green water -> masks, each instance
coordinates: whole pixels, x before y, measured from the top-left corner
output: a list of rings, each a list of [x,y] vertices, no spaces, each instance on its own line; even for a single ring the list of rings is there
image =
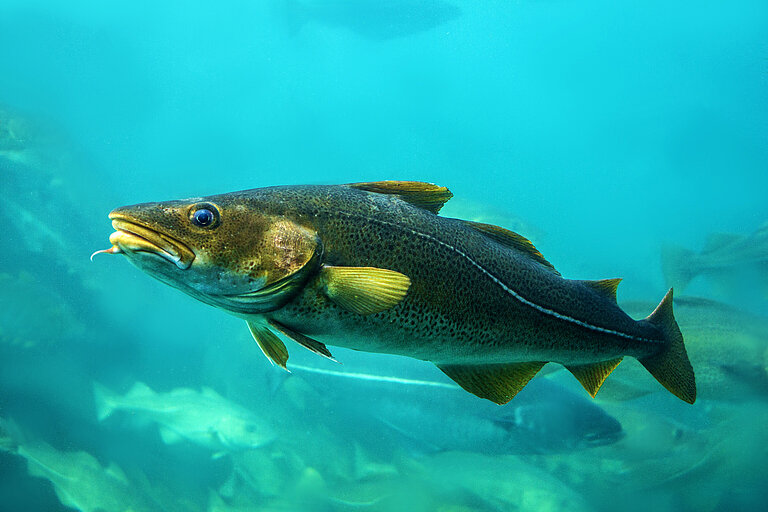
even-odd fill
[[[709,511],[762,510],[768,498],[768,294],[768,201],[768,4],[760,1],[702,2],[390,0],[328,0],[197,2],[5,0],[0,6],[0,263],[0,511],[437,511],[444,512],[602,510]],[[109,246],[109,210],[132,203],[199,196],[272,185],[344,183],[393,179],[429,181],[449,187],[455,195],[440,214],[504,226],[528,237],[565,277],[575,279],[623,278],[618,301],[634,319],[647,316],[674,283],[676,313],[696,374],[699,397],[692,407],[671,396],[634,360],[623,361],[593,401],[571,375],[552,363],[514,400],[502,408],[464,393],[430,363],[329,347],[341,366],[289,343],[291,374],[269,364],[241,321],[147,277],[119,256],[88,256]],[[683,288],[661,270],[673,245],[694,251],[675,264],[696,274]],[[718,232],[732,235],[718,253],[707,246]]]

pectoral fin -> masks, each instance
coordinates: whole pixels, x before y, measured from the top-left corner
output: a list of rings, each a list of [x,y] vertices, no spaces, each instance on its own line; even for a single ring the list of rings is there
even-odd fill
[[[288,352],[282,341],[266,326],[260,323],[253,321],[247,321],[247,324],[254,339],[257,343],[262,351],[272,363],[276,364],[286,370],[286,363],[288,359]]]
[[[613,360],[598,362],[599,363],[580,365],[570,365],[566,367],[582,385],[593,399],[610,373],[616,368],[623,358],[619,358]]]
[[[410,279],[405,275],[395,271],[370,267],[346,267],[324,266],[321,272],[321,281],[328,297],[336,303],[346,309],[357,314],[366,315],[380,312],[391,308],[399,303],[405,296],[410,285]]]
[[[330,352],[324,344],[313,339],[290,328],[273,320],[269,320],[269,324],[283,334],[309,350],[333,361],[337,362]]]
[[[487,399],[501,405],[510,401],[538,372],[547,362],[522,362],[518,363],[479,365],[438,365],[438,368],[467,391],[481,398]]]

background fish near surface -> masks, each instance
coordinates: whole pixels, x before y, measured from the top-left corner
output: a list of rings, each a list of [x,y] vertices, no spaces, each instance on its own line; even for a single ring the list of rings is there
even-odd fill
[[[742,402],[768,398],[768,318],[750,313],[720,302],[697,297],[678,297],[674,302],[676,318],[686,337],[686,347],[693,366],[696,368],[697,386],[702,399],[730,402]],[[598,396],[602,399],[627,399],[656,391],[652,386],[646,386],[642,379],[643,368],[629,362],[620,367],[605,384]],[[640,302],[626,302],[622,304],[631,316],[641,316],[650,303]]]
[[[287,0],[277,4],[276,9],[280,9],[291,31],[296,32],[304,25],[309,23],[322,25],[334,28],[340,27],[351,31],[360,36],[375,40],[385,40],[413,35],[433,29],[459,17],[462,9],[447,0],[392,0],[385,2],[373,0],[357,0],[353,1],[335,0]]]
[[[734,301],[744,300],[754,288],[760,291],[763,299],[768,299],[768,222],[749,235],[722,233],[711,234],[703,248],[698,252],[674,245],[663,246],[662,257],[662,267],[665,279],[669,285],[681,292],[687,287],[689,283],[700,275],[708,277],[719,291]]]

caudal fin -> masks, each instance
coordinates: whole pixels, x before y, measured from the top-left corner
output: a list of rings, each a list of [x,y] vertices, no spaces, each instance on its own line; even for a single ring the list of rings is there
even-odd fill
[[[671,287],[677,288],[680,293],[689,283],[697,273],[692,267],[692,262],[696,254],[692,251],[679,246],[667,245],[662,248],[661,257],[662,270],[666,284]]]
[[[686,352],[682,334],[673,315],[673,292],[671,288],[654,311],[645,320],[660,329],[666,341],[666,345],[657,353],[651,356],[640,359],[641,364],[668,390],[683,401],[693,404],[696,398],[696,388],[694,372]]]
[[[18,443],[16,440],[17,436],[15,432],[19,429],[11,422],[0,417],[0,451],[15,453],[18,447]]]

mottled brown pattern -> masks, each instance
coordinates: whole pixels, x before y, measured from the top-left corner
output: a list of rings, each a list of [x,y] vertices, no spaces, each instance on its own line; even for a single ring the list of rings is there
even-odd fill
[[[507,236],[500,241],[460,220],[441,217],[390,194],[378,193],[343,185],[275,187],[251,190],[193,200],[137,205],[115,211],[192,246],[205,264],[254,277],[267,275],[268,283],[282,282],[313,258],[303,271],[305,283],[288,298],[260,311],[268,319],[330,345],[340,345],[359,350],[402,354],[443,364],[486,364],[531,361],[554,361],[566,364],[584,364],[615,359],[624,355],[647,357],[664,348],[664,333],[650,322],[633,320],[623,312],[605,290],[585,282],[564,279],[530,254],[532,250],[523,243],[517,249]],[[389,310],[369,315],[356,314],[342,308],[327,297],[318,278],[320,265],[374,267],[401,272],[412,281],[404,300]],[[220,212],[220,224],[212,229],[194,227],[188,220],[191,209],[203,202],[215,205]]]

